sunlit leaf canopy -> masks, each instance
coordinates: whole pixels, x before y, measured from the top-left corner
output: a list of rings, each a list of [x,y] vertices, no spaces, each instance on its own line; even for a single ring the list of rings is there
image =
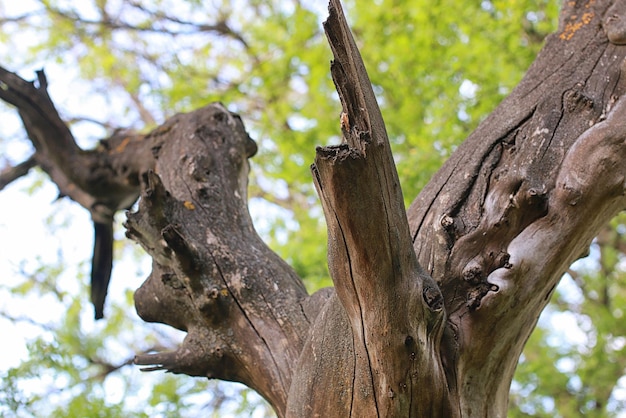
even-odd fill
[[[51,96],[83,146],[88,148],[118,127],[148,131],[172,115],[219,101],[242,116],[250,133],[259,145],[259,152],[253,159],[249,194],[256,225],[270,245],[293,266],[311,291],[330,284],[326,266],[325,227],[309,171],[316,146],[338,142],[340,105],[327,68],[331,55],[322,31],[327,6],[324,1],[182,0],[151,1],[125,0],[54,1],[40,0],[17,2],[0,0],[0,55],[3,65],[32,80],[34,69],[45,68],[49,78]],[[504,0],[479,2],[375,0],[368,2],[346,1],[347,12],[385,118],[407,205],[454,149],[519,81],[543,44],[543,38],[556,29],[559,1]],[[4,162],[14,163],[28,155],[28,141],[17,125],[6,123],[0,138],[0,153]],[[522,365],[534,358],[552,365],[561,357],[576,359],[576,350],[557,350],[544,339],[537,343],[534,336],[531,342],[535,355],[525,354]],[[529,411],[553,413],[549,402],[513,398],[514,413]],[[607,272],[594,267],[571,283],[587,297],[595,277]],[[520,387],[541,393],[540,384],[528,386],[528,381],[546,379],[540,365],[536,371],[524,370]],[[611,271],[620,272],[621,250],[611,243],[598,243],[598,248],[614,252]],[[596,312],[586,301],[572,306],[570,302],[553,305],[553,311],[575,307],[574,315],[582,315],[584,309]],[[608,310],[608,325],[595,333],[623,332],[609,326],[616,321],[615,312]],[[2,120],[15,121],[15,112],[3,105]],[[623,289],[612,286],[611,297],[623,298]],[[568,397],[580,390],[569,382]],[[41,184],[42,175],[31,176],[31,183]],[[76,324],[61,323],[59,333]],[[544,397],[557,400],[557,395],[546,391]],[[621,223],[616,220],[613,231],[619,234]],[[15,291],[29,292],[28,284]],[[112,339],[122,330],[111,330]],[[37,346],[33,352],[41,352],[46,347]]]

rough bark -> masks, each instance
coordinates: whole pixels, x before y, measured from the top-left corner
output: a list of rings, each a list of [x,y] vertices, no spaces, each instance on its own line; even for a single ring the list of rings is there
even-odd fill
[[[155,135],[167,137],[155,153],[155,169],[146,173],[138,213],[128,214],[128,236],[141,243],[154,259],[152,273],[135,295],[137,311],[144,320],[167,323],[189,333],[178,351],[138,357],[137,364],[157,366],[147,369],[165,369],[173,372],[242,382],[263,394],[280,415],[284,414],[293,372],[309,327],[309,315],[314,315],[315,309],[310,310],[304,304],[307,295],[301,281],[290,267],[266,246],[254,230],[247,208],[247,188],[248,158],[256,152],[256,145],[248,136],[240,119],[220,105],[212,105],[192,113],[173,117],[147,139]]]
[[[298,364],[289,397],[288,416],[350,417],[381,416],[455,416],[439,352],[444,322],[443,300],[438,287],[419,265],[412,247],[402,194],[383,120],[360,55],[350,32],[339,2],[332,2],[325,28],[335,59],[330,68],[343,106],[341,119],[344,145],[318,149],[312,171],[328,225],[328,259],[337,297],[331,298],[315,325]],[[320,394],[319,387],[328,388]]]
[[[0,97],[17,106],[36,149],[35,160],[48,172],[61,191],[91,211],[94,218],[108,217],[142,192],[138,211],[128,215],[127,235],[141,244],[153,258],[153,272],[134,296],[138,313],[147,321],[162,322],[189,333],[178,351],[137,357],[136,363],[157,370],[238,381],[255,389],[271,403],[280,417],[337,416],[505,416],[510,382],[524,344],[565,268],[585,251],[599,227],[624,207],[626,117],[625,80],[626,7],[624,1],[594,0],[565,2],[558,32],[551,37],[520,85],[462,144],[405,213],[402,196],[384,126],[365,69],[337,0],[330,0],[330,16],[325,26],[335,59],[331,70],[344,108],[340,121],[345,144],[318,150],[312,170],[329,228],[329,266],[336,287],[308,296],[295,272],[265,245],[254,230],[246,204],[247,161],[257,150],[238,117],[217,104],[173,118],[146,136],[118,135],[90,153],[79,149],[45,93],[45,78],[40,75],[38,88],[0,69]]]
[[[579,1],[564,3],[559,31],[552,35],[520,84],[459,148],[409,208],[408,215],[418,259],[442,288],[448,317],[448,329],[454,336],[454,345],[445,352],[445,363],[453,366],[463,416],[505,416],[510,384],[522,348],[562,274],[571,262],[586,252],[590,242],[601,226],[624,207],[625,140],[624,59],[626,51],[623,46],[626,8],[622,2]]]

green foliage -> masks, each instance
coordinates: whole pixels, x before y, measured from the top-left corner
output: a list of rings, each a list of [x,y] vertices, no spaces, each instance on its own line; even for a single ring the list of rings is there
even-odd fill
[[[355,30],[372,82],[376,87],[389,135],[392,141],[407,205],[413,199],[458,143],[468,135],[477,125],[519,81],[541,46],[543,38],[554,29],[557,13],[556,2],[519,1],[515,2],[466,2],[461,5],[453,0],[440,1],[435,5],[425,0],[413,1],[380,0],[367,7],[353,5]]]

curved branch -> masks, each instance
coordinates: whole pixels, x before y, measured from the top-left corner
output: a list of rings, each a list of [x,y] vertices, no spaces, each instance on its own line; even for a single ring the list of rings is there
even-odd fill
[[[559,31],[547,39],[546,45],[513,93],[467,138],[415,200],[408,211],[417,258],[440,285],[446,304],[451,345],[445,349],[445,363],[453,367],[463,415],[505,415],[511,380],[524,344],[563,273],[574,260],[584,253],[592,237],[611,216],[624,207],[623,188],[623,124],[617,120],[624,115],[623,95],[625,91],[623,65],[626,49],[621,46],[623,29],[623,2],[612,2],[622,10],[609,9],[611,1],[565,2],[561,15]]]
[[[241,34],[230,27],[225,20],[220,20],[213,24],[203,24],[184,20],[159,12],[153,11],[140,4],[133,2],[128,2],[134,7],[152,17],[151,22],[158,22],[163,20],[190,29],[171,30],[163,27],[159,28],[153,26],[152,24],[144,26],[135,25],[119,19],[120,18],[112,18],[107,14],[103,12],[103,18],[99,20],[87,19],[73,12],[67,12],[61,9],[46,5],[45,6],[48,11],[62,18],[88,25],[106,28],[110,30],[123,30],[135,32],[154,33],[161,33],[173,36],[188,35],[193,35],[201,33],[210,32],[233,39],[240,43],[245,49],[249,49],[249,46]]]
[[[112,248],[112,225],[114,213],[131,205],[137,199],[139,192],[139,175],[153,166],[154,162],[149,143],[142,136],[119,130],[111,137],[101,142],[99,148],[91,151],[84,151],[78,147],[69,128],[60,117],[47,91],[47,80],[43,69],[37,72],[37,84],[25,80],[0,66],[0,98],[17,107],[27,133],[36,150],[33,161],[19,167],[22,171],[32,164],[38,164],[46,171],[59,189],[61,196],[68,196],[89,211],[96,226],[96,235],[92,273],[92,298],[96,311],[96,318],[101,318],[111,270]],[[4,175],[8,179],[9,174],[14,176],[20,173],[14,172]]]
[[[50,176],[57,186],[63,196],[68,196],[90,211],[95,220],[108,219],[114,211],[130,206],[138,196],[139,182],[139,173],[144,171],[153,164],[150,151],[139,135],[135,135],[125,131],[119,131],[106,140],[102,141],[99,149],[87,152],[80,149],[67,125],[60,117],[47,92],[47,80],[43,70],[37,71],[38,85],[29,82],[0,66],[0,98],[16,107],[29,137],[37,151],[35,157],[40,165]]]
[[[153,257],[153,272],[135,295],[136,310],[144,320],[165,323],[186,331],[188,335],[179,349],[173,352],[139,356],[135,363],[148,366],[147,370],[161,370],[242,382],[258,391],[272,404],[279,415],[284,415],[293,373],[316,309],[307,309],[311,301],[295,272],[264,244],[255,231],[247,207],[247,188],[248,160],[256,151],[256,144],[249,138],[240,119],[220,105],[214,104],[188,114],[175,116],[145,138],[151,142],[156,135],[165,138],[154,150],[157,161],[155,169],[144,174],[139,211],[128,215],[127,235],[139,242]]]
[[[35,156],[31,156],[26,160],[14,166],[7,167],[3,169],[0,173],[0,190],[4,189],[8,185],[12,182],[25,175],[29,172],[31,168],[37,167],[37,162]]]

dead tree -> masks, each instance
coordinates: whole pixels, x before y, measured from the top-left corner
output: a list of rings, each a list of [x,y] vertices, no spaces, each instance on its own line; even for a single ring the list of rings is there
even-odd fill
[[[118,209],[140,194],[139,210],[128,215],[127,235],[142,245],[153,258],[153,271],[135,295],[137,311],[147,321],[165,323],[188,333],[178,351],[141,356],[135,361],[150,370],[163,369],[177,373],[243,382],[266,398],[281,417],[506,416],[509,387],[522,348],[566,267],[584,253],[600,227],[624,207],[626,116],[625,83],[626,3],[616,0],[584,0],[564,2],[558,32],[549,37],[544,48],[516,90],[465,140],[406,211],[384,126],[365,68],[337,0],[331,0],[325,29],[335,58],[330,68],[344,108],[339,124],[345,143],[317,150],[312,171],[328,225],[328,260],[335,287],[309,296],[294,271],[265,245],[254,230],[248,211],[246,195],[248,161],[257,150],[239,118],[218,104],[175,116],[148,135],[117,135],[89,153],[79,149],[47,95],[43,75],[37,87],[4,70],[0,73],[0,98],[16,106],[37,152],[25,167],[38,163],[62,191],[97,216]],[[23,166],[2,175],[5,182],[25,171]]]

